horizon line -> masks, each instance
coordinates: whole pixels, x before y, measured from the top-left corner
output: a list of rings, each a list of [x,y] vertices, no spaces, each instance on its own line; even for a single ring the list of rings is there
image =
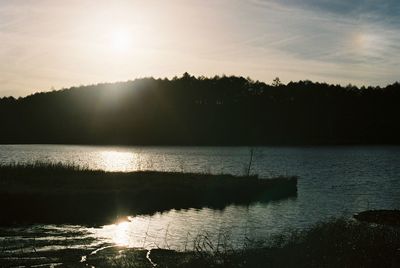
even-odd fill
[[[47,90],[39,90],[26,95],[21,95],[17,96],[11,95],[1,95],[0,98],[12,98],[17,99],[29,97],[37,94],[54,92],[73,89],[76,88],[82,88],[94,86],[135,82],[135,81],[148,79],[161,80],[173,81],[177,79],[182,79],[185,75],[189,75],[189,76],[199,80],[204,79],[229,78],[229,77],[242,78],[247,80],[251,82],[256,82],[263,83],[268,86],[273,86],[272,83],[268,83],[265,81],[252,79],[250,76],[244,77],[246,76],[239,75],[229,74],[231,75],[223,74],[216,74],[213,76],[197,75],[193,75],[188,72],[185,72],[179,76],[178,75],[170,76],[159,77],[153,76],[138,76],[132,79],[124,80],[109,81],[95,82],[88,84],[73,85],[62,87],[57,89],[53,87]],[[375,88],[373,89],[381,88],[385,88],[389,86],[398,84],[400,80],[394,81],[383,86],[381,85],[358,85],[350,83],[345,84],[341,83],[330,83],[325,81],[321,81],[308,79],[294,81],[292,80],[286,83],[284,81],[280,80],[282,86],[286,86],[292,83],[308,82],[318,84],[333,86],[339,86],[344,88],[349,87],[354,87],[358,89],[365,88]],[[279,75],[274,78],[279,78]]]

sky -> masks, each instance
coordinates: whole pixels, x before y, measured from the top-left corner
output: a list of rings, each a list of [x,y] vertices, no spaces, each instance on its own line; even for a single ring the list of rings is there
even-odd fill
[[[37,92],[105,82],[124,81],[151,76],[159,78],[181,76],[185,71],[195,76],[238,75],[270,83],[278,76],[284,83],[306,79],[334,84],[377,85],[384,86],[400,79],[400,0],[223,0],[196,1],[192,0],[139,0],[67,0],[0,0],[0,96],[24,96]]]

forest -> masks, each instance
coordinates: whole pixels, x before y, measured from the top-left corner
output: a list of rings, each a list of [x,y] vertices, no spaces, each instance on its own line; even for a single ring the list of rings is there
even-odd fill
[[[383,87],[364,87],[332,85],[307,81],[291,82],[285,85],[277,78],[270,84],[242,77],[232,76],[196,77],[184,72],[183,76],[170,79],[143,78],[132,81],[82,86],[48,92],[40,92],[21,98],[7,97],[0,98],[0,144],[98,144],[135,145],[297,145],[400,144],[400,84],[396,83]]]

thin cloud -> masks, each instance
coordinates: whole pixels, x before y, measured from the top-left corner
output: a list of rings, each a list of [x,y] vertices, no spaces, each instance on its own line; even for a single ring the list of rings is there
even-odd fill
[[[400,1],[357,0],[353,1],[337,0],[223,0],[212,2],[190,0],[152,1],[129,1],[125,0],[107,1],[74,0],[61,2],[48,0],[0,1],[0,87],[0,96],[14,91],[15,95],[26,95],[33,91],[106,81],[127,80],[145,76],[171,77],[187,71],[197,75],[233,74],[247,76],[267,82],[278,76],[284,81],[308,79],[331,83],[384,85],[397,81],[400,74],[397,67],[400,62]],[[107,43],[107,37],[120,28],[134,32],[133,47],[126,56],[113,52]]]

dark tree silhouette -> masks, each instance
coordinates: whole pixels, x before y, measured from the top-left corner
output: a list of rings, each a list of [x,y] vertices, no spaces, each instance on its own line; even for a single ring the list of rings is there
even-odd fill
[[[186,73],[181,77],[170,80],[149,78],[139,79],[133,81],[85,86],[44,93],[38,93],[22,98],[5,97],[0,99],[0,118],[1,122],[0,143],[54,143],[73,144],[194,145],[318,144],[400,144],[400,127],[398,120],[400,113],[400,86],[397,82],[384,88],[376,87],[363,87],[331,85],[307,81],[291,82],[283,86],[278,79],[271,85],[241,77],[227,76],[209,78],[203,77],[197,78]]]
[[[279,77],[276,77],[273,81],[272,86],[273,86],[277,87],[282,85],[282,83]]]

